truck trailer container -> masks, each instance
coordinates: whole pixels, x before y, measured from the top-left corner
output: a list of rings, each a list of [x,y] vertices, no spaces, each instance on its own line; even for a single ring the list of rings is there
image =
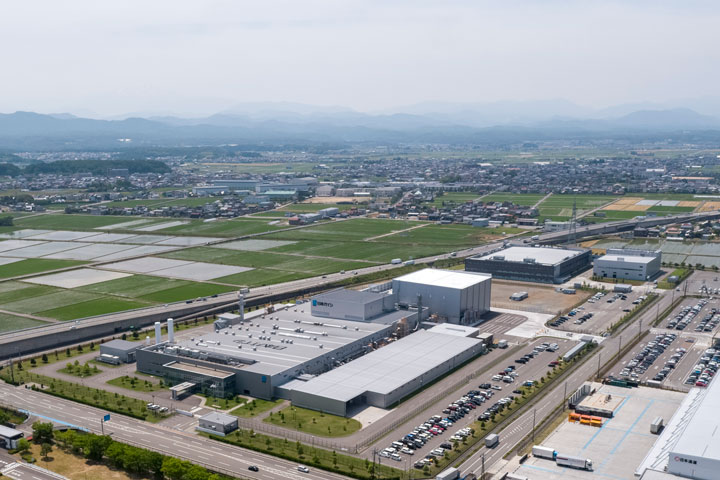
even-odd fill
[[[662,430],[664,422],[662,417],[659,416],[654,419],[652,423],[651,422],[650,430],[652,434],[658,434]]]
[[[557,453],[553,448],[547,447],[539,445],[534,445],[532,448],[532,455],[535,457],[548,459],[555,460]]]
[[[557,454],[555,458],[556,464],[560,466],[563,466],[591,471],[593,470],[592,462],[590,459],[586,459],[579,457]]]
[[[460,474],[459,469],[451,467],[437,474],[436,480],[455,480],[459,478]]]
[[[395,264],[395,265],[399,264],[403,263],[402,262],[401,258],[395,258],[391,260],[391,264]]]
[[[485,446],[488,448],[492,448],[499,444],[499,435],[495,434],[489,434],[489,435],[485,437]]]

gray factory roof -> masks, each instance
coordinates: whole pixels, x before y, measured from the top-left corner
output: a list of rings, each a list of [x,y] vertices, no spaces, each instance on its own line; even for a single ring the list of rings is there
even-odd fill
[[[340,301],[347,301],[359,303],[364,303],[385,297],[388,293],[380,293],[368,291],[349,290],[342,288],[328,292],[319,294],[311,298],[321,300],[326,300],[330,299]]]
[[[294,390],[341,401],[349,401],[368,391],[383,394],[388,394],[408,383],[466,350],[481,344],[478,339],[442,334],[421,330],[389,344],[300,385],[295,386]]]
[[[599,260],[608,261],[620,261],[629,263],[633,263],[648,264],[656,260],[656,257],[648,256],[619,255],[613,255],[605,255],[599,258]]]
[[[142,342],[132,342],[120,339],[115,339],[101,344],[101,347],[107,347],[118,350],[123,351],[132,351],[143,346]]]
[[[244,323],[225,328],[218,331],[201,333],[189,340],[178,341],[177,346],[210,354],[250,360],[240,368],[246,371],[251,371],[271,375],[281,372],[310,360],[389,328],[381,323],[358,322],[318,317],[310,315],[310,303],[304,303],[266,314],[259,311],[246,315]],[[408,312],[391,312],[392,318],[399,319]],[[163,344],[158,348],[166,348],[168,344]]]
[[[720,418],[717,414],[718,405],[720,405],[720,381],[714,380],[707,388],[699,403],[695,405],[690,419],[679,437],[675,446],[671,451],[676,454],[700,457],[716,460],[720,460],[720,444],[717,435],[720,425]]]
[[[202,420],[219,424],[226,425],[232,424],[237,421],[237,417],[230,415],[218,412],[211,412],[199,418]]]
[[[463,289],[471,286],[492,279],[491,275],[486,274],[458,271],[453,271],[427,268],[396,278],[395,281],[399,281],[457,289]]]
[[[512,262],[524,262],[528,259],[533,259],[534,263],[544,265],[556,265],[569,258],[574,257],[584,252],[583,250],[568,249],[544,247],[531,247],[513,246],[503,250],[479,257],[474,257],[483,260],[502,260]]]

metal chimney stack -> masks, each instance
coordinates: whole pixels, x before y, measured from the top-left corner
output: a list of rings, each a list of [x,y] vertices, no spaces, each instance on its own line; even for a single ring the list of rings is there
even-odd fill
[[[167,322],[168,334],[168,342],[172,344],[173,342],[174,344],[174,319],[172,318],[168,318]]]
[[[155,344],[160,344],[161,342],[161,323],[157,320],[154,325],[155,327]]]
[[[244,296],[242,292],[238,292],[238,311],[240,318],[240,322],[244,322]]]

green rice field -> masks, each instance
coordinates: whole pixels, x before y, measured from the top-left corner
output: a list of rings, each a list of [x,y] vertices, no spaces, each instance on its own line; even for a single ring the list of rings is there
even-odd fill
[[[71,267],[84,264],[87,262],[69,260],[39,259],[27,259],[12,263],[0,266],[0,279],[40,273],[63,268]]]
[[[38,326],[45,325],[48,323],[37,320],[3,313],[0,313],[0,332],[5,332]]]

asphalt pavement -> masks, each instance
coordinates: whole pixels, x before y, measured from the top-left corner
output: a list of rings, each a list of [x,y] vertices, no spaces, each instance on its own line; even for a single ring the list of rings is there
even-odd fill
[[[532,434],[533,426],[538,424],[560,405],[586,381],[596,376],[598,369],[611,362],[617,362],[615,356],[625,343],[636,337],[640,333],[647,332],[656,317],[656,308],[662,311],[672,304],[672,295],[667,291],[658,291],[660,297],[658,301],[659,307],[654,305],[635,318],[629,325],[620,332],[611,337],[607,338],[593,358],[571,371],[564,381],[559,383],[546,394],[528,405],[524,411],[518,417],[499,432],[500,442],[495,448],[489,449],[483,446],[461,464],[460,471],[464,474],[470,473],[481,474],[484,466],[485,471],[495,471],[499,469],[504,456],[513,449],[525,437]]]
[[[305,480],[309,478],[327,480],[347,479],[347,477],[310,467],[310,474],[299,472],[295,463],[223,443],[192,434],[186,433],[111,413],[111,419],[102,426],[105,434],[110,435],[117,441],[153,450],[163,454],[187,460],[225,474],[240,478]],[[0,382],[0,402],[21,409],[29,411],[33,416],[59,424],[64,424],[83,429],[97,434],[101,433],[101,418],[108,413],[100,409],[82,405],[21,387],[16,387]],[[260,467],[258,473],[247,470],[250,464]]]

